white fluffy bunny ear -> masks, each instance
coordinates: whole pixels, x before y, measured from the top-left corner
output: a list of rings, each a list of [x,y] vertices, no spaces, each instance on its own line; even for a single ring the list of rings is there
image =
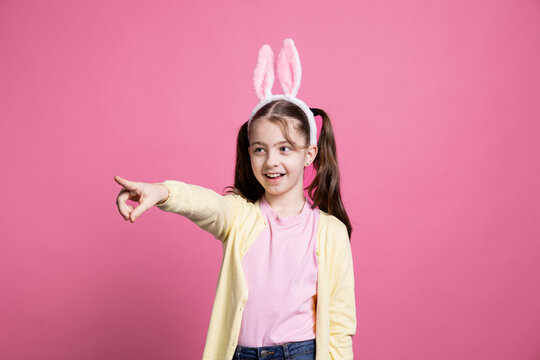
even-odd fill
[[[271,91],[274,81],[274,55],[270,45],[264,44],[259,51],[257,63],[254,73],[254,84],[255,90],[257,97],[261,100],[272,95]]]
[[[277,69],[278,75],[284,94],[296,97],[300,86],[301,78],[301,68],[299,55],[292,39],[289,38],[284,40],[283,45],[279,53],[277,63]]]

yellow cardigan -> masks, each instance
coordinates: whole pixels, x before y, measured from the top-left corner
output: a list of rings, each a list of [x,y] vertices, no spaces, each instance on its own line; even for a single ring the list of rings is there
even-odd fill
[[[167,180],[160,184],[166,185],[170,192],[169,198],[162,204],[156,206],[163,211],[172,212],[185,216],[201,228],[210,233],[222,243],[223,255],[214,302],[202,360],[232,360],[239,335],[243,309],[248,297],[248,289],[242,267],[241,259],[255,239],[268,224],[260,209],[258,199],[255,204],[236,194],[221,195],[210,189],[176,180]],[[356,318],[353,261],[350,243],[346,226],[337,218],[319,209],[320,213],[317,235],[317,249],[318,263],[316,319],[316,360],[338,360],[353,359],[352,337],[356,332]]]

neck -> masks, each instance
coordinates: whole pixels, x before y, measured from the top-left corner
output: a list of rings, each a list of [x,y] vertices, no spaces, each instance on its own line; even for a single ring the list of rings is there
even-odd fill
[[[295,216],[300,214],[306,201],[306,198],[303,193],[293,192],[288,193],[284,194],[276,195],[265,192],[264,197],[265,199],[277,215],[285,217]]]

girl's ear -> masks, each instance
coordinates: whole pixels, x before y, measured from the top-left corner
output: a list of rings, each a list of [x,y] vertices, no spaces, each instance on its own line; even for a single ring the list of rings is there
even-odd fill
[[[312,163],[316,157],[318,152],[318,146],[314,145],[310,145],[306,153],[306,162]]]
[[[254,84],[255,90],[257,97],[261,100],[272,95],[271,91],[274,81],[274,55],[272,50],[270,46],[265,44],[259,49],[257,64],[254,73]]]
[[[277,70],[280,83],[285,95],[296,97],[300,86],[301,78],[301,68],[299,56],[293,40],[290,38],[284,40],[283,45],[278,55],[277,66]]]

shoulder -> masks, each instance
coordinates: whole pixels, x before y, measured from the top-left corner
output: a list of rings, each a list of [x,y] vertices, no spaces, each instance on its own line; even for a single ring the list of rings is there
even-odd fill
[[[336,217],[320,210],[319,223],[319,250],[323,258],[326,258],[326,264],[331,268],[339,267],[346,264],[347,254],[351,252],[350,242],[346,225]]]
[[[324,211],[319,209],[320,213],[319,217],[320,227],[321,231],[325,232],[327,237],[331,237],[334,239],[339,239],[336,241],[341,241],[345,240],[349,241],[348,232],[346,225],[340,220],[336,217]]]
[[[339,219],[335,216],[328,213],[320,209],[319,210],[320,214],[319,218],[323,225],[334,231],[343,231],[343,230],[347,231],[346,225]]]
[[[252,200],[248,199],[241,194],[233,193],[228,193],[230,194],[226,194],[223,196],[231,201],[233,201],[239,205],[246,207],[254,206],[256,204]]]
[[[253,201],[247,198],[241,194],[234,193],[230,193],[223,196],[228,201],[234,204],[235,209],[236,207],[237,214],[241,215],[241,217],[251,216],[249,215],[257,214],[258,203],[257,201]]]

